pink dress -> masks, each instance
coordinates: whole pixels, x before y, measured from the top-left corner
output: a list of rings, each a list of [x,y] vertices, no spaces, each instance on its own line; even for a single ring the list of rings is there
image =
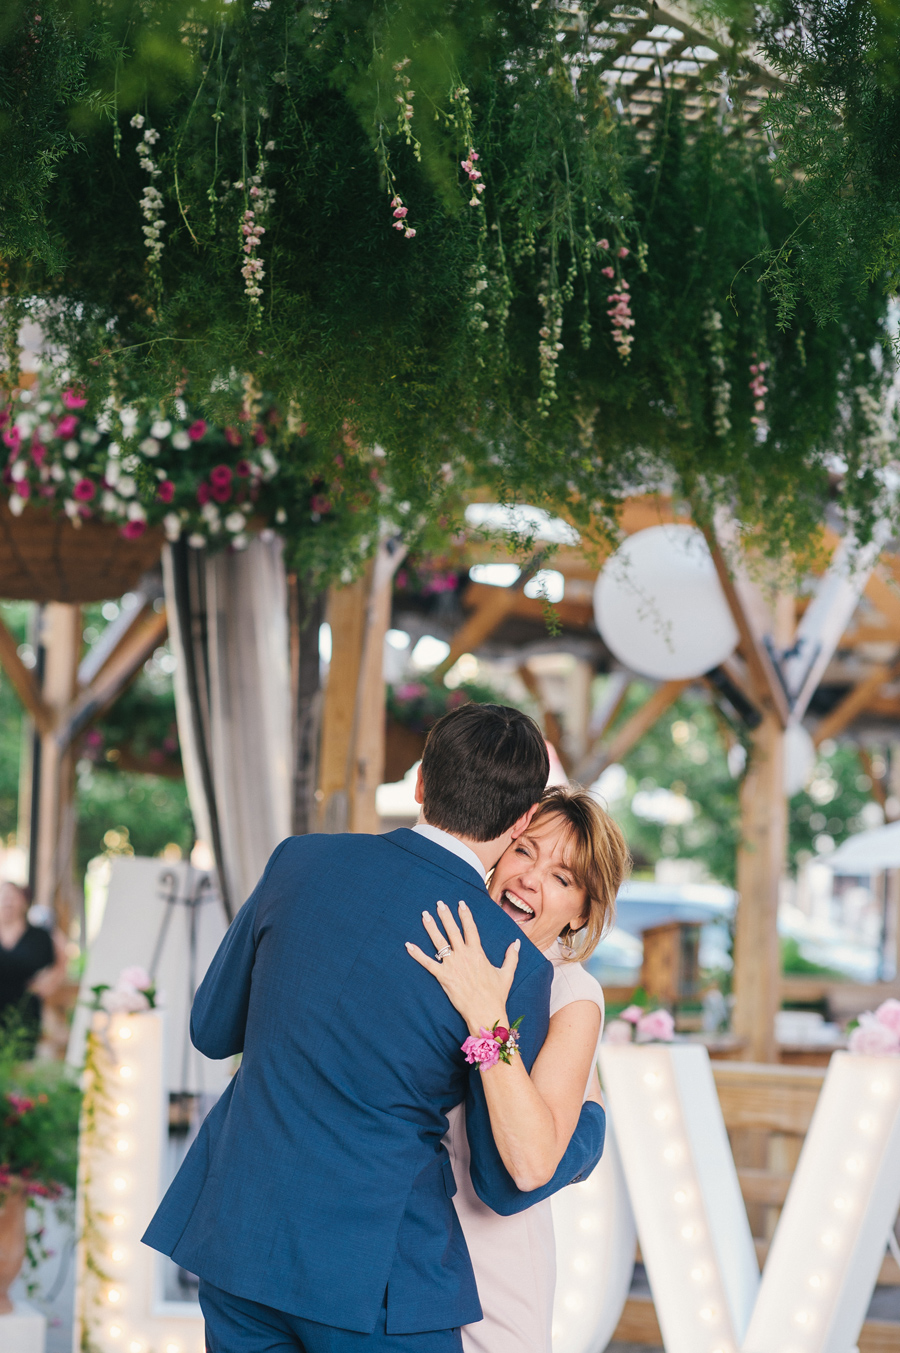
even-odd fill
[[[461,1103],[449,1112],[449,1129],[444,1139],[451,1159],[458,1190],[454,1201],[470,1254],[484,1314],[483,1321],[462,1328],[463,1353],[550,1353],[552,1312],[556,1275],[555,1244],[550,1200],[543,1200],[521,1213],[507,1218],[494,1213],[476,1195],[469,1174],[470,1155],[465,1128],[465,1108]],[[602,987],[580,964],[564,961],[558,941],[545,954],[554,966],[550,1006],[550,1017],[570,1002],[588,1000],[597,1004],[601,1012],[601,1035],[604,1010]]]

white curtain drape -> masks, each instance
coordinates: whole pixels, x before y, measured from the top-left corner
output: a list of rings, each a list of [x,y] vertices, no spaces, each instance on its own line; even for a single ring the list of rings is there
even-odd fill
[[[253,889],[274,847],[290,832],[291,775],[292,771],[287,587],[280,538],[256,536],[245,551],[208,554],[179,542],[164,551],[164,576],[171,642],[176,659],[175,689],[177,718],[188,792],[197,832],[213,848],[227,909],[234,913]]]

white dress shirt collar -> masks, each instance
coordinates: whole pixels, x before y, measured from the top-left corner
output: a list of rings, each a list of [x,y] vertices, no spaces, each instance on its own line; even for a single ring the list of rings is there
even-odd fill
[[[483,881],[486,876],[485,867],[475,852],[456,837],[445,831],[425,823],[418,823],[411,829],[454,854],[474,869]]]

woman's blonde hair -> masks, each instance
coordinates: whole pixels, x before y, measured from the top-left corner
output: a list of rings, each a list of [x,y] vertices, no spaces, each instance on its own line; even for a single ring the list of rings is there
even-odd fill
[[[592,954],[614,921],[616,895],[631,866],[631,858],[621,829],[590,793],[580,787],[557,786],[546,789],[531,822],[530,826],[554,816],[560,816],[568,826],[568,862],[577,884],[586,890],[588,911],[585,923],[574,930],[568,925],[559,937],[568,951],[566,957],[572,961],[583,961]]]

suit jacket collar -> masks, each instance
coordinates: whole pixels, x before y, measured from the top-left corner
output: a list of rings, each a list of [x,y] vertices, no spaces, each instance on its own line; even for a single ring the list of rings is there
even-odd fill
[[[469,887],[476,886],[482,892],[486,893],[486,884],[475,869],[452,852],[426,837],[407,828],[400,828],[385,834],[384,839],[396,846],[420,857],[460,879]]]

